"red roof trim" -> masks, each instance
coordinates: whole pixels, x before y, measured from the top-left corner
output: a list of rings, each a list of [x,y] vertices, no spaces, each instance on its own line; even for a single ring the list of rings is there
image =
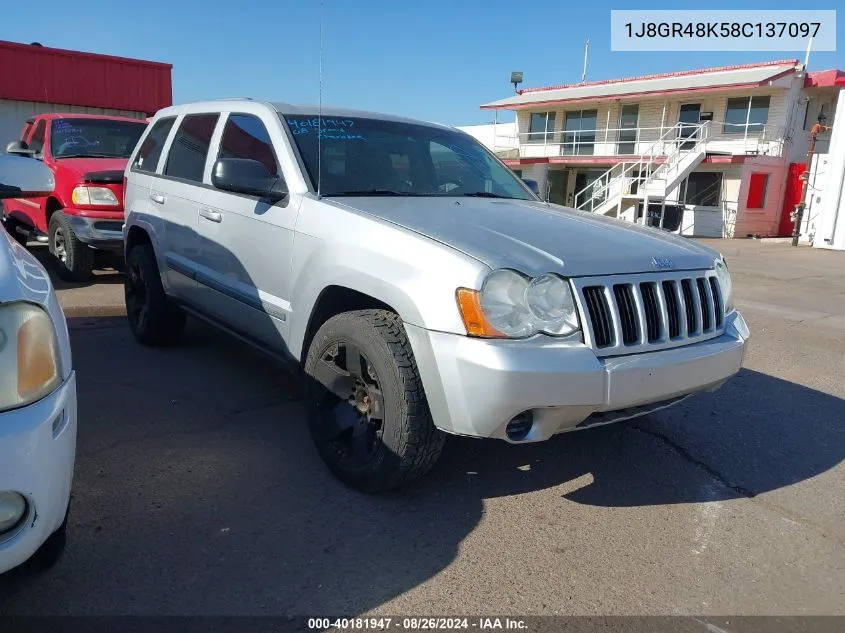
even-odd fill
[[[668,90],[660,90],[628,93],[613,95],[586,97],[567,99],[557,99],[520,104],[490,105],[482,105],[480,109],[501,109],[510,110],[529,109],[542,106],[566,103],[572,103],[602,101],[613,100],[631,97],[656,96],[660,95],[682,93],[687,94],[756,88],[763,86],[766,82],[759,83],[746,83],[712,87],[692,88],[680,88]]]
[[[51,112],[33,115],[30,119],[44,119],[50,121],[60,119],[85,119],[112,120],[139,123],[144,122],[143,119],[114,115],[105,115],[81,113],[72,113]]]
[[[805,87],[811,87],[815,88],[824,87],[845,87],[845,72],[837,69],[829,69],[822,71],[816,71],[807,73],[804,83]]]
[[[139,59],[100,54],[87,52],[41,46],[36,46],[15,42],[0,40],[0,49],[23,51],[34,54],[47,54],[65,56],[80,59],[109,60],[143,66],[172,69],[172,64]]]
[[[786,59],[766,62],[724,66],[711,68],[645,75],[632,77],[557,85],[544,87],[528,88],[521,90],[519,94],[570,88],[602,85],[640,81],[703,74],[722,72],[782,65],[798,65],[798,59]]]

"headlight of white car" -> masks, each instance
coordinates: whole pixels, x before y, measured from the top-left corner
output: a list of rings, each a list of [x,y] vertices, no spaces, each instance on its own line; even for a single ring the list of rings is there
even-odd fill
[[[53,323],[47,312],[32,304],[20,302],[0,305],[0,400],[0,411],[21,407],[35,402],[48,395],[60,385],[61,379],[59,348]]]
[[[106,187],[88,186],[76,186],[72,192],[72,202],[77,205],[93,206],[97,205],[102,206],[117,206],[119,203],[114,193]]]
[[[463,288],[459,289],[457,295],[459,308],[469,335],[493,338],[524,338],[540,333],[556,336],[570,335],[580,330],[578,314],[570,283],[567,279],[551,273],[544,274],[532,279],[510,269],[500,269],[489,274],[485,280],[480,291]]]
[[[726,263],[724,259],[720,257],[714,264],[716,275],[718,279],[724,304],[724,310],[726,315],[730,313],[735,309],[734,307],[732,293],[732,280]]]

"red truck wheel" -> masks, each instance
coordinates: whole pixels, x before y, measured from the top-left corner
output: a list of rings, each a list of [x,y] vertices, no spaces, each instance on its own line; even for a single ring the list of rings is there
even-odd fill
[[[73,231],[67,218],[62,211],[55,211],[49,220],[49,249],[54,258],[57,276],[66,281],[77,282],[87,281],[90,277],[94,266],[94,251],[84,243],[80,241]]]

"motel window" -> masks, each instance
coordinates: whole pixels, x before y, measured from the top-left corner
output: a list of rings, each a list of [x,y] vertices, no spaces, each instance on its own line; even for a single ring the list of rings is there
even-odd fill
[[[768,119],[770,100],[769,96],[748,97],[728,99],[723,128],[723,134],[740,134],[751,133],[762,132]]]
[[[528,140],[535,142],[552,142],[553,140],[555,125],[555,112],[543,112],[541,113],[531,113],[529,125],[529,131]]]
[[[749,188],[746,206],[749,209],[765,209],[769,178],[769,174],[765,173],[752,173],[749,184]]]
[[[686,181],[682,184],[680,192],[679,198],[685,205],[698,206],[716,207],[720,206],[721,200],[722,182],[723,174],[719,172],[697,172],[689,175]]]
[[[597,110],[567,111],[564,128],[564,136],[563,155],[592,155],[594,151],[594,145],[596,136],[597,118]]]

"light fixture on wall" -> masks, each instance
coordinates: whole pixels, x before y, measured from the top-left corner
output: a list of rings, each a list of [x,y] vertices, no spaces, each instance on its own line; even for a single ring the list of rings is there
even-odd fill
[[[517,71],[512,71],[510,81],[513,84],[515,93],[520,94],[518,87],[523,81],[523,72]]]

